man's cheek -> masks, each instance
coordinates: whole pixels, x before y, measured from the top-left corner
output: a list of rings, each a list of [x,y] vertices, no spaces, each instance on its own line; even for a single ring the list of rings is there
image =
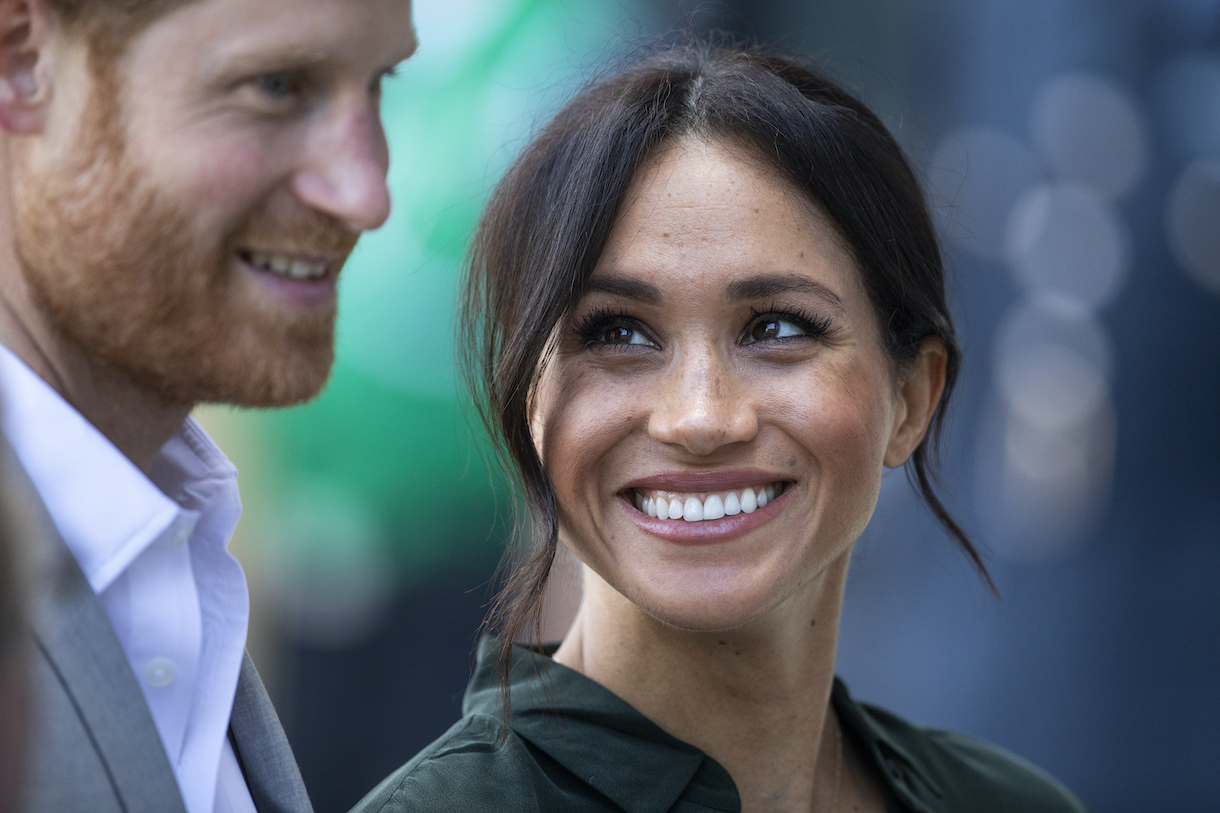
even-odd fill
[[[200,144],[190,147],[180,146],[175,148],[171,158],[149,167],[150,175],[158,179],[163,191],[177,200],[190,200],[194,202],[195,216],[207,219],[211,216],[231,223],[244,217],[272,185],[265,181],[272,173],[271,161],[257,145],[242,139],[227,139],[222,141]]]

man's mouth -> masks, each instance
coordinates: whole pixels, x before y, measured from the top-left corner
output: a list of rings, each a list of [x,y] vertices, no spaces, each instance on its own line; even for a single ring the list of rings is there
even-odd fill
[[[664,491],[653,489],[632,489],[631,499],[637,510],[651,517],[690,522],[710,521],[742,513],[749,514],[764,506],[784,492],[789,482],[780,481],[769,484],[725,491],[689,493]]]
[[[253,267],[284,278],[303,281],[319,280],[327,276],[332,263],[327,260],[310,259],[271,252],[248,250],[242,250],[238,252],[242,260]]]

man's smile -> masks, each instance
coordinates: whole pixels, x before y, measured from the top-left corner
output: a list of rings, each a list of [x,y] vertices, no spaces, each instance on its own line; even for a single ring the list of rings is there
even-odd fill
[[[288,279],[306,281],[316,281],[327,277],[337,262],[321,258],[308,256],[257,250],[238,250],[239,257],[247,264],[257,269]]]

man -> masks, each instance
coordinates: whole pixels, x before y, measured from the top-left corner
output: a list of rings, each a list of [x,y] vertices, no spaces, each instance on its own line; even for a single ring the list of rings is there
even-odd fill
[[[240,511],[234,469],[188,415],[199,401],[275,407],[304,401],[320,391],[331,365],[337,275],[360,232],[380,226],[388,214],[386,145],[378,113],[380,80],[415,49],[408,0],[0,0],[0,361],[4,427],[20,466],[10,468],[46,529],[34,563],[43,577],[33,608],[40,702],[27,806],[35,811],[301,811],[310,806],[282,731],[244,650],[248,605],[244,576],[225,548]]]

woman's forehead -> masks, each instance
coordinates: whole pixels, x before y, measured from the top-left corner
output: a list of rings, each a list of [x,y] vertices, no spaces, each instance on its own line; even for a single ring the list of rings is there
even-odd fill
[[[690,138],[678,141],[650,157],[633,179],[623,206],[589,282],[592,288],[601,279],[665,274],[651,283],[716,279],[724,286],[733,285],[733,277],[780,273],[824,276],[826,285],[856,269],[836,229],[814,203],[775,169],[736,145]],[[847,279],[838,279],[838,285],[848,284]]]

